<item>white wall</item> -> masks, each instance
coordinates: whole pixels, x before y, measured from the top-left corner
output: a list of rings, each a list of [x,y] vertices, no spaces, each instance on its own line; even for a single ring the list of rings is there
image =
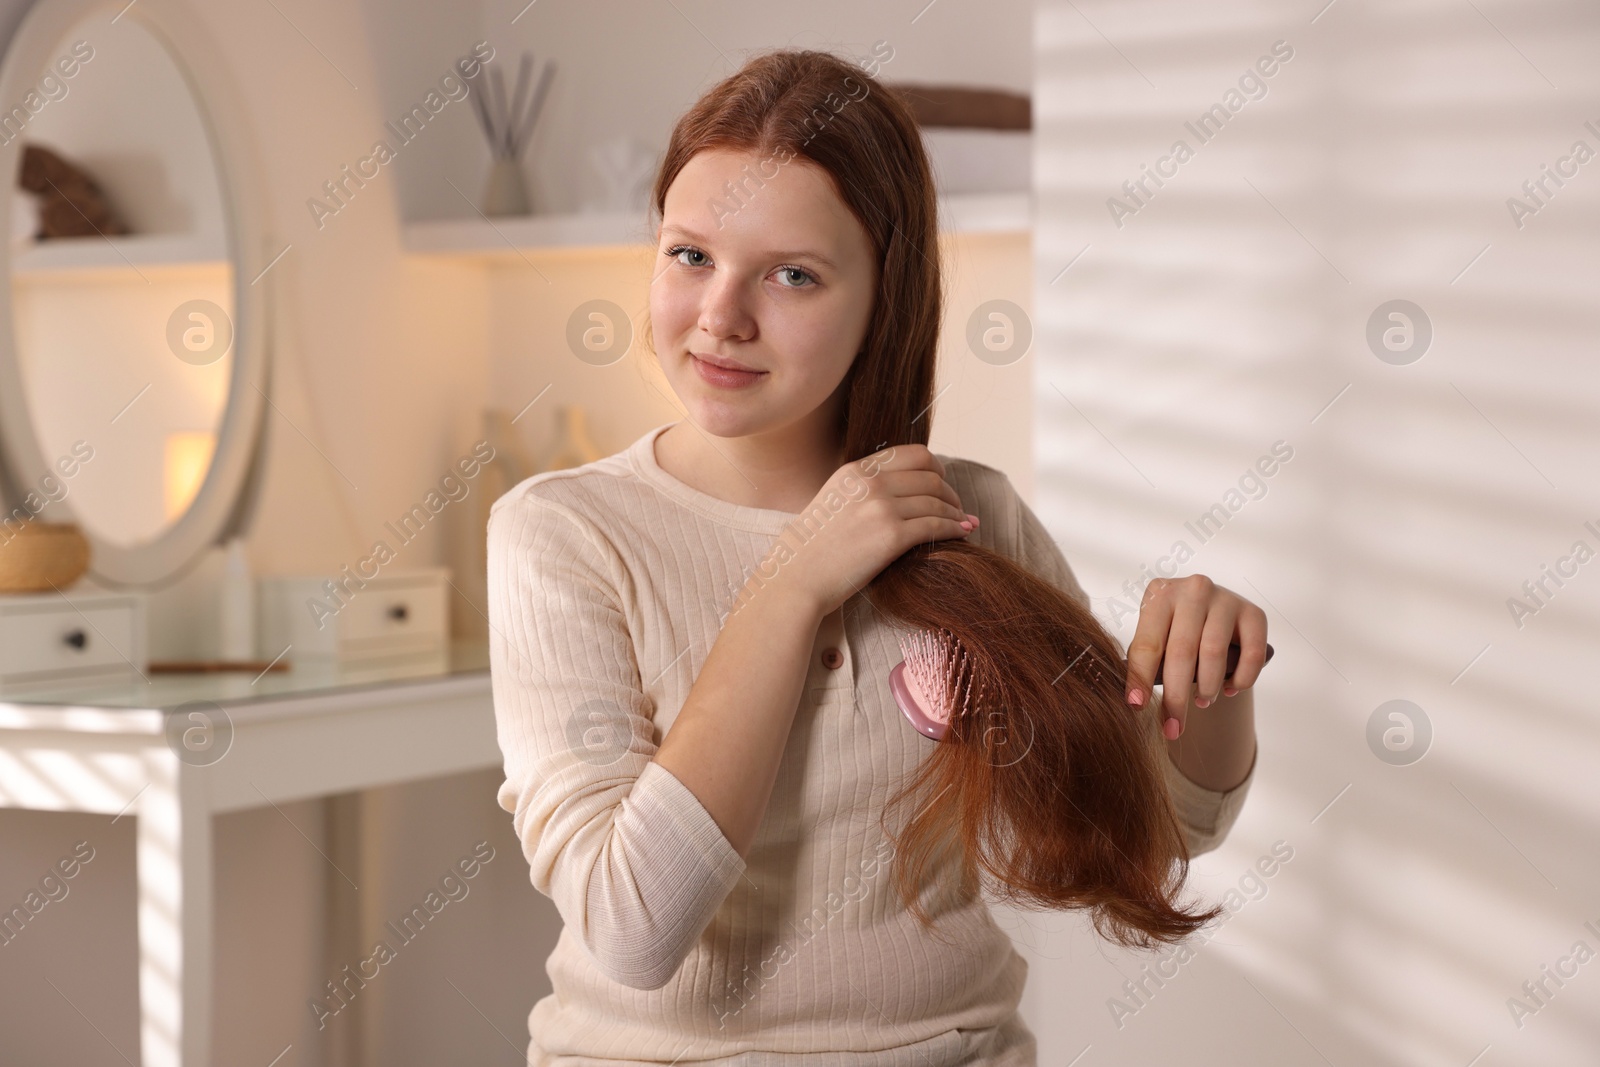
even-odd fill
[[[1052,917],[1017,926],[1035,945],[1029,1000],[1045,1063],[1122,1064],[1592,1064],[1600,1054],[1600,968],[1588,962],[1519,1026],[1506,1002],[1582,942],[1599,952],[1600,794],[1593,786],[1600,720],[1591,691],[1600,573],[1583,565],[1519,628],[1506,602],[1581,541],[1600,549],[1597,479],[1600,162],[1588,162],[1519,228],[1506,201],[1580,140],[1600,151],[1600,30],[1600,11],[1580,2],[1219,4],[1042,0],[1037,7],[1035,304],[1040,338],[1035,414],[1040,510],[1109,624],[1123,583],[1186,540],[1197,551],[1180,573],[1204,573],[1266,609],[1277,654],[1257,689],[1261,763],[1251,797],[1228,843],[1196,864],[1196,887],[1212,900],[1244,879],[1253,899],[1118,1028],[1109,1003],[1147,960],[1092,945],[1078,924]],[[1106,202],[1190,133],[1184,128],[1281,39],[1294,57],[1119,228]],[[1432,322],[1432,347],[1407,366],[1380,361],[1364,337],[1370,314],[1396,297],[1418,303]],[[1433,726],[1431,748],[1409,767],[1380,761],[1365,736],[1374,709],[1395,698],[1416,702]],[[1281,439],[1294,455],[1203,545],[1187,527]],[[1248,871],[1280,839],[1294,854],[1256,889]]]

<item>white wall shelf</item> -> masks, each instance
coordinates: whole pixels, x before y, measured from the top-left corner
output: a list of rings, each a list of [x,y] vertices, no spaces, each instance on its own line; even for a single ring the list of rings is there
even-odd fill
[[[961,234],[982,233],[1020,233],[1031,232],[1033,225],[1033,209],[1032,194],[1026,191],[953,194],[940,199],[941,228],[944,232]]]
[[[13,270],[19,280],[40,279],[74,274],[170,268],[208,270],[227,270],[230,263],[219,241],[208,241],[192,234],[141,234],[124,236],[59,238],[32,243],[13,253]]]
[[[403,229],[404,246],[410,254],[489,261],[515,260],[530,253],[566,252],[640,246],[652,243],[646,222],[638,213],[626,212],[486,218],[478,217],[406,223]],[[954,233],[1001,233],[1032,230],[1032,198],[1028,191],[954,195],[941,199],[942,229]]]

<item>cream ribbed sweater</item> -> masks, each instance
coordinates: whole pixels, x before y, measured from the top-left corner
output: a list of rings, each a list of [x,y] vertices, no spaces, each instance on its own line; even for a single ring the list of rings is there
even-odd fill
[[[511,814],[537,889],[554,900],[565,925],[547,965],[554,990],[530,1011],[530,1064],[541,1066],[692,1063],[788,1064],[821,1052],[831,1066],[1034,1064],[1034,1040],[1016,1012],[1028,967],[979,895],[926,897],[950,943],[932,937],[901,907],[889,876],[892,844],[877,823],[885,799],[935,743],[912,729],[889,694],[888,671],[901,660],[899,634],[857,594],[824,620],[768,810],[748,857],[742,860],[689,789],[651,758],[685,700],[733,599],[794,514],[726,503],[678,481],[656,463],[654,441],[670,424],[649,431],[623,452],[583,466],[532,476],[494,502],[487,534],[493,695],[506,775],[498,800]],[[1014,557],[1084,602],[1089,600],[1041,523],[995,467],[941,455],[949,482],[981,523],[970,538]],[[1215,848],[1234,822],[1254,774],[1227,794],[1203,789],[1161,759],[1194,853]],[[1153,714],[1146,713],[1153,744],[1162,745]]]

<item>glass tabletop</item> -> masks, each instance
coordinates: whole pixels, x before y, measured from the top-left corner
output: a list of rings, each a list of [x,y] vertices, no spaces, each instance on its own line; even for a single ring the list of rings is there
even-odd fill
[[[111,680],[79,681],[0,690],[0,703],[64,705],[109,708],[172,708],[202,700],[225,705],[308,694],[489,672],[488,641],[482,637],[453,640],[447,647],[434,652],[356,660],[306,659],[290,662],[288,669],[262,672],[145,672]]]

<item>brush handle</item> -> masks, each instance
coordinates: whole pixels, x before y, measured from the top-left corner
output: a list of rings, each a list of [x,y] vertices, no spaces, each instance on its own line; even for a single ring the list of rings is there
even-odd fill
[[[1231,677],[1237,666],[1241,651],[1241,646],[1237,643],[1230,643],[1228,651],[1225,678]],[[1163,664],[1158,664],[1152,685],[1163,685]],[[1273,646],[1268,642],[1265,652],[1265,662],[1270,662],[1274,651]],[[1198,663],[1194,681],[1198,682]]]

